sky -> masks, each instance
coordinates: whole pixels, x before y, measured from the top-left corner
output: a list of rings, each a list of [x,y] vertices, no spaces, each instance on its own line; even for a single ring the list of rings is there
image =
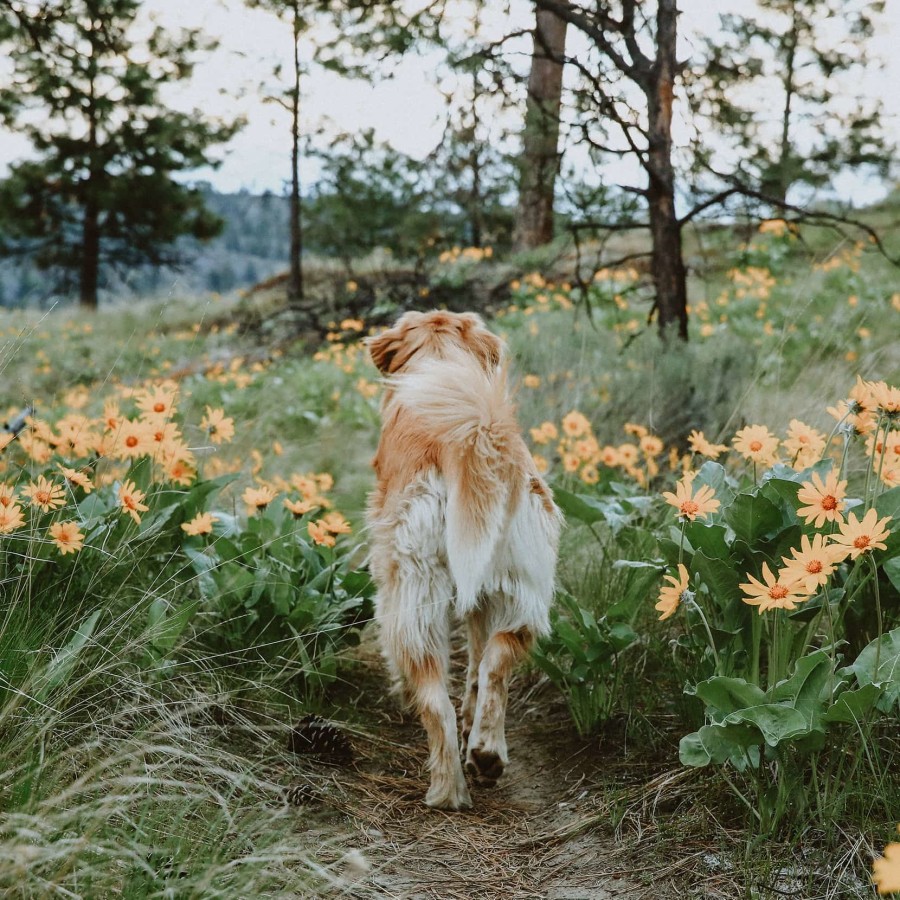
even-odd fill
[[[246,8],[239,0],[145,0],[143,12],[165,26],[199,27],[219,40],[219,47],[195,69],[194,77],[170,96],[172,104],[184,109],[199,108],[209,115],[244,116],[248,124],[226,147],[220,169],[196,172],[195,177],[210,181],[220,190],[282,191],[289,173],[289,119],[280,106],[260,101],[259,85],[272,82],[272,68],[280,62],[287,71],[291,63],[291,37],[289,27],[264,10]],[[444,101],[436,83],[437,56],[413,56],[396,66],[390,79],[374,84],[348,80],[321,70],[313,70],[304,82],[302,117],[307,131],[324,124],[332,131],[354,131],[372,127],[377,136],[404,153],[420,158],[432,150],[441,136]],[[871,43],[871,51],[885,62],[884,72],[872,75],[864,89],[883,100],[889,133],[900,144],[900,54],[895,52],[900,40],[900,0],[889,0],[882,22],[884,28]],[[684,0],[680,29],[689,47],[693,36],[708,29],[721,12],[752,10],[752,0]],[[28,153],[28,147],[21,137],[0,132],[0,170]],[[850,176],[842,178],[837,191],[858,200],[875,199],[884,189]],[[524,28],[530,25],[530,4],[519,0]],[[307,164],[307,180],[315,176]]]

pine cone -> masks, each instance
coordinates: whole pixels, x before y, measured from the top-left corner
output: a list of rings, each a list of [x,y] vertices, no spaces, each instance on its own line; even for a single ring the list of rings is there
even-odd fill
[[[338,765],[349,765],[353,760],[353,749],[346,735],[332,723],[316,715],[306,715],[288,737],[287,749],[295,753],[315,756],[323,761]]]

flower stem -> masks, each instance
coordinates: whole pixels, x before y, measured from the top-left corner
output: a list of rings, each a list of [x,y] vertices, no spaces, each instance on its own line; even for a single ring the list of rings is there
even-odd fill
[[[883,620],[878,579],[877,567],[871,552],[866,552],[869,561],[873,578],[878,630],[878,635],[876,649],[873,682],[877,681],[879,672],[881,648],[881,639],[883,635]]]

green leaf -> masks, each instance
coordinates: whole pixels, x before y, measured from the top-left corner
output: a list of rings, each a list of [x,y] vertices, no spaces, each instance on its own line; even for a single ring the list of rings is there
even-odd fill
[[[823,721],[827,723],[858,724],[864,721],[871,713],[884,693],[883,687],[872,684],[868,684],[858,689],[844,691],[830,708],[823,714]]]
[[[734,491],[731,486],[730,480],[724,467],[715,461],[707,460],[698,470],[692,483],[695,489],[701,486],[708,486],[712,488],[723,507],[728,505],[734,497]]]
[[[900,556],[888,560],[882,564],[882,569],[884,573],[895,588],[900,592]]]
[[[627,572],[628,577],[623,579],[622,596],[609,607],[606,614],[607,620],[632,620],[637,612],[644,604],[665,571],[665,566],[655,563],[626,560],[617,560],[613,565],[614,570]]]
[[[567,518],[577,520],[589,525],[604,520],[605,516],[601,503],[595,498],[578,495],[557,487],[554,491],[554,499]]]
[[[853,674],[860,686],[875,684],[884,686],[884,696],[880,708],[887,712],[900,700],[900,626],[870,643],[860,654],[853,664],[841,671]],[[878,662],[878,667],[876,673],[876,657]]]
[[[892,519],[888,527],[892,530],[900,529],[900,485],[886,491],[879,496],[875,502],[875,508],[879,519],[889,515]]]
[[[70,676],[78,660],[79,656],[91,637],[97,622],[102,614],[102,610],[97,610],[86,619],[80,623],[71,639],[53,657],[48,664],[44,674],[43,684],[39,695],[45,696],[55,688],[65,683]]]
[[[784,523],[781,511],[771,501],[760,495],[743,493],[737,495],[725,511],[725,519],[734,531],[737,537],[745,541],[752,547],[755,543],[781,529]]]
[[[813,726],[820,720],[825,708],[830,704],[830,697],[824,697],[825,689],[833,677],[831,659],[826,652],[820,650],[797,660],[793,675],[777,684],[772,694],[772,699],[777,702],[790,702],[793,707],[802,713],[809,726]]]
[[[740,769],[745,768],[747,749],[762,743],[756,729],[745,726],[712,724],[704,726],[694,733],[686,736],[679,743],[679,757],[682,764],[695,767],[702,767],[712,762],[718,764],[728,761]]]
[[[723,525],[715,524],[706,524],[697,520],[686,524],[684,531],[684,535],[695,551],[702,551],[708,558],[723,559],[728,559],[732,551],[726,539],[727,530]]]
[[[702,583],[706,585],[717,602],[723,606],[732,601],[740,601],[741,595],[740,586],[740,577],[734,566],[729,561],[708,557],[705,553],[697,551],[693,556],[691,567]]]
[[[724,716],[738,710],[763,704],[767,701],[766,694],[758,686],[748,683],[745,679],[725,676],[715,676],[696,685],[692,692],[701,699],[715,716]]]
[[[803,714],[795,708],[772,703],[767,703],[761,705],[739,710],[729,714],[724,720],[724,724],[752,725],[758,729],[769,746],[776,747],[780,743],[808,733],[813,729]]]
[[[199,601],[192,601],[182,604],[174,613],[170,612],[171,604],[163,598],[157,598],[151,603],[148,613],[148,624],[146,635],[151,644],[159,653],[166,654],[172,650],[199,607]]]

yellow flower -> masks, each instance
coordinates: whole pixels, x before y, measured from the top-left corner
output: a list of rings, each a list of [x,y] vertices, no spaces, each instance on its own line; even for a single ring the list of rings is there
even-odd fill
[[[639,442],[640,448],[645,455],[649,457],[655,457],[663,452],[664,445],[661,439],[653,435],[645,434],[640,437]]]
[[[214,409],[207,405],[205,415],[201,421],[200,427],[208,431],[210,438],[215,444],[219,444],[231,441],[235,432],[233,418],[225,417],[223,409]]]
[[[84,537],[75,521],[71,521],[52,523],[49,529],[49,534],[62,555],[79,552],[83,546]]]
[[[0,534],[7,534],[23,526],[25,523],[21,507],[16,503],[12,503],[7,505],[0,505]]]
[[[115,437],[114,454],[118,459],[135,458],[152,453],[155,448],[153,427],[144,421],[125,419],[121,421]]]
[[[167,480],[180,485],[187,485],[192,483],[196,476],[196,471],[193,454],[188,450],[182,449],[165,457],[163,461],[163,469]]]
[[[571,437],[580,437],[590,432],[591,428],[590,423],[584,415],[577,411],[572,411],[565,416],[562,421],[562,428],[564,433]]]
[[[862,554],[878,549],[882,550],[886,549],[885,541],[890,534],[886,527],[890,520],[890,515],[878,521],[876,509],[872,508],[865,515],[862,520],[858,520],[854,514],[850,511],[847,521],[841,525],[840,533],[833,536],[832,540],[843,547],[842,556],[849,553],[850,558],[854,560]]]
[[[351,527],[348,521],[338,512],[334,511],[328,513],[318,521],[333,534],[351,534]]]
[[[893,419],[900,415],[900,388],[889,386],[883,381],[877,382],[865,382],[875,403],[879,411],[886,416]]]
[[[817,533],[811,541],[807,535],[802,535],[800,548],[792,548],[790,557],[783,557],[782,560],[785,565],[783,570],[786,581],[797,580],[807,592],[812,593],[819,587],[824,586],[838,563],[843,557],[845,553],[827,540],[826,536]]]
[[[16,499],[16,491],[12,486],[0,481],[0,506],[9,506],[15,503]]]
[[[258,488],[247,487],[242,495],[242,499],[247,506],[249,512],[264,509],[275,499],[275,494],[269,486],[264,485]]]
[[[685,566],[679,562],[677,576],[670,574],[664,576],[664,580],[671,582],[660,589],[659,598],[654,608],[661,613],[660,621],[667,619],[675,613],[683,598],[688,588],[689,574]]]
[[[213,523],[219,519],[208,512],[198,513],[192,520],[181,524],[181,528],[187,535],[196,536],[212,533]]]
[[[532,458],[538,473],[541,474],[545,474],[549,468],[548,460],[543,456],[539,454],[532,454]]]
[[[120,484],[117,490],[120,505],[123,512],[131,516],[135,523],[140,523],[141,520],[140,513],[148,511],[149,507],[142,502],[145,498],[145,493],[138,489],[133,481],[127,480]]]
[[[736,450],[748,460],[765,465],[770,465],[775,461],[777,449],[779,444],[778,438],[770,432],[764,425],[750,425],[738,431],[733,440],[733,444]]]
[[[900,843],[889,843],[885,848],[883,857],[873,860],[873,881],[877,887],[879,894],[884,895],[894,892],[900,892]]]
[[[308,523],[307,529],[310,536],[316,544],[331,547],[335,546],[336,540],[322,520]]]
[[[599,479],[599,474],[595,465],[591,464],[584,466],[580,474],[581,480],[585,483],[591,485],[596,484]]]
[[[93,486],[89,476],[83,471],[73,469],[60,465],[58,467],[65,478],[71,485],[75,485],[83,489],[86,495],[92,492]]]
[[[562,456],[562,462],[564,471],[569,474],[576,472],[581,464],[581,462],[576,455],[569,453],[564,453]]]
[[[645,436],[650,433],[647,428],[639,424],[628,422],[623,427],[623,431],[627,434],[640,438]]]
[[[788,428],[787,437],[783,445],[788,454],[793,466],[798,469],[804,469],[820,458],[825,448],[825,435],[797,419],[792,419]]]
[[[599,461],[608,467],[616,467],[620,465],[622,460],[619,450],[615,447],[610,445],[605,445],[600,451]]]
[[[842,521],[842,511],[845,506],[844,499],[847,481],[838,481],[836,473],[831,471],[824,482],[817,473],[813,472],[811,481],[802,483],[798,491],[798,500],[807,505],[797,510],[797,515],[815,527],[820,527],[826,522]]]
[[[535,389],[540,387],[541,381],[540,377],[536,375],[532,374],[528,374],[524,376],[523,382],[525,387]]]
[[[770,609],[795,609],[797,604],[809,599],[810,593],[804,589],[803,585],[789,574],[783,581],[780,575],[774,576],[767,563],[763,563],[762,572],[764,583],[749,575],[749,582],[739,585],[745,595],[742,599],[747,604],[759,607],[760,614]]]
[[[711,459],[715,459],[728,450],[727,445],[714,444],[707,440],[702,431],[693,430],[689,436],[688,441],[693,451]]]
[[[45,513],[65,504],[65,491],[60,485],[50,481],[43,476],[39,476],[36,482],[30,483],[21,493],[30,499],[31,505],[39,508]]]
[[[178,388],[174,383],[168,383],[160,386],[155,386],[151,389],[145,389],[138,391],[135,398],[136,406],[144,414],[143,418],[168,419],[174,414]]]
[[[295,518],[299,518],[316,508],[319,505],[308,500],[303,500],[295,501],[285,498],[283,502],[284,506],[290,511]]]
[[[714,489],[707,485],[702,485],[694,495],[692,485],[693,473],[689,473],[677,483],[675,492],[662,492],[666,502],[678,509],[679,516],[693,522],[697,516],[703,518],[719,509],[720,501],[714,498]]]

